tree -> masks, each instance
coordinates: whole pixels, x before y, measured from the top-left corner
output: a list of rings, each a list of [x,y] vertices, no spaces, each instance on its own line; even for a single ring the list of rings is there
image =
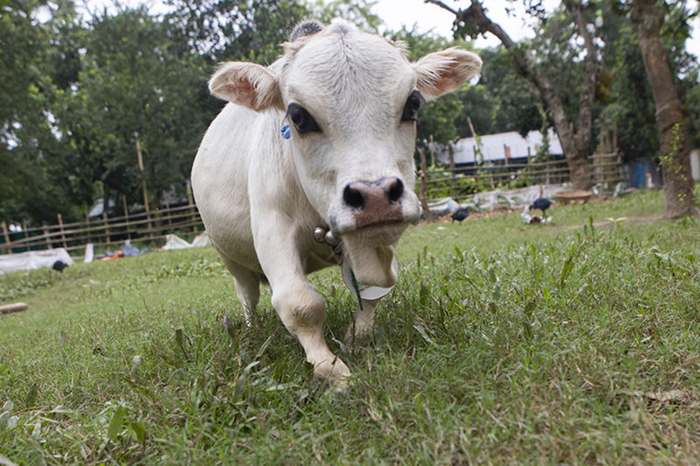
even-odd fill
[[[658,150],[658,134],[654,118],[653,98],[647,79],[636,33],[628,16],[617,13],[614,5],[605,4],[602,9],[604,25],[599,30],[601,39],[605,44],[605,53],[603,57],[603,70],[598,91],[600,100],[605,104],[598,116],[599,135],[613,127],[617,126],[617,147],[627,161],[651,158]]]
[[[589,148],[592,138],[592,125],[593,107],[599,72],[599,53],[594,41],[594,37],[589,28],[590,23],[585,13],[583,4],[575,0],[566,0],[562,3],[584,45],[585,55],[580,71],[583,79],[579,90],[578,111],[575,121],[567,115],[566,107],[551,77],[530,58],[529,51],[515,43],[501,27],[490,19],[479,0],[471,0],[471,6],[465,10],[455,10],[438,0],[425,0],[455,14],[455,35],[463,36],[468,35],[472,36],[489,33],[494,34],[510,52],[518,73],[530,80],[537,88],[552,117],[566,156],[574,189],[589,189],[592,183],[588,161]]]
[[[141,178],[146,177],[150,195],[149,204],[158,205],[163,193],[175,186],[184,198],[185,184],[201,135],[216,109],[212,107],[206,88],[207,72],[201,57],[188,53],[186,41],[167,20],[159,21],[142,8],[121,10],[113,16],[105,12],[93,18],[88,29],[74,28],[73,33],[81,37],[78,41],[83,49],[77,80],[65,89],[57,88],[56,118],[67,150],[63,157],[63,170],[73,182],[74,193],[81,203],[91,203],[95,184],[102,187],[105,206],[116,193],[125,196],[129,204],[142,203]],[[142,148],[145,171],[141,173],[137,160],[136,141]]]
[[[55,165],[61,147],[56,135],[55,121],[51,111],[52,93],[52,74],[56,71],[52,65],[49,50],[46,46],[56,39],[58,19],[73,14],[72,3],[60,1],[48,7],[45,2],[33,0],[14,0],[0,4],[0,80],[3,84],[0,88],[0,219],[9,222],[27,220],[34,223],[55,222],[57,212],[61,212],[67,220],[77,215],[70,202],[70,198],[65,191],[62,175],[58,174]],[[43,20],[38,20],[38,13],[41,9]]]
[[[695,203],[689,156],[690,146],[688,138],[686,121],[666,53],[660,39],[660,32],[666,15],[664,2],[660,4],[655,0],[633,0],[631,10],[631,18],[637,29],[637,33],[646,71],[652,91],[656,108],[656,120],[660,137],[660,156],[663,173],[666,208],[666,218],[677,218],[687,215],[700,215]]]

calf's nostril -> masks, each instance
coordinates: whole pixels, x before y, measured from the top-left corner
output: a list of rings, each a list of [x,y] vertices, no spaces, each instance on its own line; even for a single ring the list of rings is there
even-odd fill
[[[387,192],[387,196],[390,201],[395,203],[399,201],[402,196],[404,192],[404,186],[401,180],[397,178],[390,186]]]
[[[343,196],[344,202],[350,207],[359,209],[364,208],[365,204],[365,198],[359,190],[352,187],[349,185],[344,188]]]

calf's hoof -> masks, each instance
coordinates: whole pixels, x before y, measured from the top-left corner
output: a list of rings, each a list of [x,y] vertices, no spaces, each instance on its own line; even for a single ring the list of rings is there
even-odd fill
[[[315,381],[328,384],[331,391],[338,393],[345,392],[349,386],[349,380],[351,373],[343,361],[336,357],[332,360],[323,361],[315,366],[314,371],[314,379]]]
[[[371,338],[373,334],[373,325],[360,325],[356,323],[355,325],[351,325],[347,330],[344,337],[344,343],[348,349],[352,349],[355,343],[360,342],[367,340]]]

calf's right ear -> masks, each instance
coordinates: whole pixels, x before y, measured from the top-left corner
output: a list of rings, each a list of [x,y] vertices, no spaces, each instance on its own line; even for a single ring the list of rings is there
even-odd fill
[[[209,82],[210,92],[215,96],[233,103],[244,106],[259,112],[271,108],[283,109],[283,103],[279,87],[272,72],[267,68],[257,64],[241,62],[230,62],[223,65],[212,77]]]

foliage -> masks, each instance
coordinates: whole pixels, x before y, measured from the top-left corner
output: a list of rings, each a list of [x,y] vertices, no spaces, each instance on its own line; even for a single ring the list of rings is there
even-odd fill
[[[43,46],[56,34],[56,23],[52,21],[41,23],[36,17],[40,9],[54,13],[59,17],[70,14],[72,7],[70,3],[59,2],[50,10],[43,2],[31,0],[14,0],[0,5],[0,77],[3,84],[0,93],[0,219],[8,221],[27,219],[55,222],[57,212],[73,213],[69,198],[62,185],[63,175],[54,173],[52,167],[58,144],[54,135],[56,128],[51,116],[50,101],[51,73],[55,71],[52,66],[50,50]]]
[[[510,54],[500,47],[493,49],[487,49],[480,52],[484,65],[480,83],[488,93],[488,97],[486,109],[491,109],[491,118],[490,125],[485,127],[478,124],[479,119],[473,119],[477,132],[481,134],[489,134],[512,131],[518,131],[522,136],[531,131],[540,129],[542,125],[541,100],[537,90],[532,83],[518,74],[514,68]]]
[[[128,203],[143,202],[140,190],[140,178],[144,176],[157,205],[161,193],[176,185],[184,197],[183,174],[188,172],[207,120],[214,115],[202,77],[206,73],[201,57],[188,55],[182,36],[178,36],[167,21],[156,22],[143,7],[133,10],[124,10],[113,16],[106,14],[93,18],[89,34],[84,34],[85,53],[82,57],[78,80],[73,88],[57,91],[59,105],[57,116],[65,141],[73,151],[64,159],[66,171],[70,172],[72,167],[82,167],[82,172],[76,175],[77,182],[82,183],[83,203],[91,202],[93,183],[100,181],[105,188],[127,196]],[[142,148],[145,174],[141,175],[137,162],[136,140]]]
[[[201,54],[213,61],[241,60],[269,64],[273,62],[280,53],[278,45],[286,41],[290,30],[309,12],[305,5],[295,0],[168,0],[164,2],[175,10],[167,16],[181,35],[186,37],[193,53]]]
[[[164,464],[229,462],[302,464],[411,463],[421,464],[522,463],[692,463],[700,453],[698,433],[700,322],[697,312],[700,251],[696,240],[698,221],[644,223],[664,211],[661,193],[648,191],[605,203],[552,208],[553,224],[527,227],[516,214],[410,228],[398,248],[401,267],[398,285],[379,307],[374,337],[346,353],[330,338],[345,333],[355,302],[336,270],[315,274],[312,280],[326,298],[329,314],[326,335],[354,372],[354,387],[343,397],[329,396],[317,385],[297,343],[290,337],[271,308],[269,292],[264,293],[256,327],[246,328],[230,277],[218,273],[213,248],[165,252],[105,263],[77,264],[64,272],[63,280],[27,296],[29,311],[0,317],[0,455],[19,464]],[[28,280],[43,280],[41,270],[28,274]],[[221,323],[224,314],[232,321],[228,333]],[[636,215],[635,221],[612,221]]]
[[[144,8],[116,7],[116,12],[99,11],[84,19],[76,11],[73,0],[5,0],[0,2],[0,191],[0,219],[10,223],[28,220],[30,225],[55,222],[57,212],[67,221],[82,219],[96,198],[115,199],[119,211],[125,202],[134,209],[143,203],[140,178],[145,177],[152,207],[157,207],[166,191],[184,199],[191,163],[204,130],[224,103],[210,96],[205,84],[218,61],[245,60],[269,64],[283,51],[278,44],[287,40],[288,33],[301,18],[314,15],[325,21],[341,16],[374,33],[382,21],[371,12],[372,1],[335,0],[331,2],[288,0],[169,0],[170,13],[153,15]],[[551,117],[540,114],[541,100],[535,87],[516,73],[512,55],[501,47],[477,51],[485,63],[479,80],[424,106],[419,114],[418,144],[424,145],[431,140],[443,144],[471,135],[468,118],[479,135],[518,130],[521,134],[549,126]],[[595,3],[604,23],[595,31],[603,44],[604,73],[598,90],[595,114],[598,135],[617,124],[619,147],[629,160],[657,154],[659,136],[654,121],[654,108],[636,37],[624,10],[629,2]],[[537,65],[552,78],[570,115],[577,111],[581,61],[569,15],[562,10],[546,15],[539,2],[526,2],[538,19],[536,38],[519,46],[520,53],[527,47]],[[669,3],[667,19],[662,32],[688,119],[691,136],[700,145],[700,67],[684,48],[693,4],[682,1]],[[450,40],[405,29],[385,34],[408,45],[411,60],[452,45],[473,49],[470,41]],[[136,140],[142,148],[145,172],[138,170]]]

